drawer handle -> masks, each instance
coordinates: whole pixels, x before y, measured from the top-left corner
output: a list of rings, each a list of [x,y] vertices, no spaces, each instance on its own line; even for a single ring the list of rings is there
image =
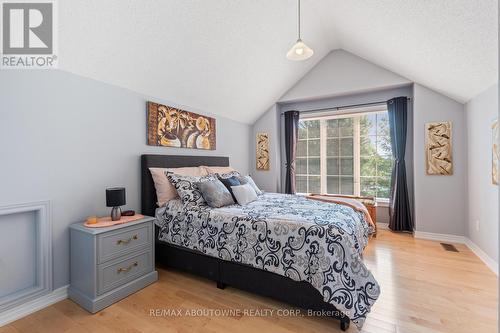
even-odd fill
[[[129,243],[133,240],[137,240],[138,239],[138,235],[134,235],[134,236],[129,238],[125,240],[120,239],[118,240],[117,241],[117,245],[121,245],[121,244],[125,245]]]
[[[138,262],[134,262],[133,264],[128,267],[124,268],[119,268],[117,269],[117,273],[127,272],[131,270],[133,267],[137,267],[138,266]]]

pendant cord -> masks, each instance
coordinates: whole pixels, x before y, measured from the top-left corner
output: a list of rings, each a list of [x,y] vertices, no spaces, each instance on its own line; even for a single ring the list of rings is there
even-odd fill
[[[300,13],[301,15],[300,6],[300,0],[298,0],[298,38],[300,41],[301,37],[301,17]]]

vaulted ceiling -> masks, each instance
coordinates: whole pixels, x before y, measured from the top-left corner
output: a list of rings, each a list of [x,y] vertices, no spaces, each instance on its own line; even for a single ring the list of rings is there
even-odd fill
[[[118,0],[74,0],[59,2],[59,67],[64,70],[126,88],[150,96],[247,123],[252,123],[325,56],[330,50],[342,48],[374,63],[462,102],[467,101],[497,81],[498,2],[494,0],[302,0],[302,34],[304,41],[314,49],[315,55],[307,61],[293,62],[287,60],[284,55],[296,39],[297,2],[293,0],[153,0],[146,1]]]

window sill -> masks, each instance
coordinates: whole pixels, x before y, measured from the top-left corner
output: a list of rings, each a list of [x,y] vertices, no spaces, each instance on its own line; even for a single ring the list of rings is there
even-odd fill
[[[377,199],[376,202],[378,207],[389,207],[389,199]],[[297,192],[296,195],[303,196],[307,196],[311,194],[312,193],[301,193]]]
[[[389,207],[389,200],[387,199],[377,199],[377,206],[382,207]]]

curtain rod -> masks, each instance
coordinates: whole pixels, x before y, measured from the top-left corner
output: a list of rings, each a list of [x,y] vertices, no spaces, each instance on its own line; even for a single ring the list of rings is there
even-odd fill
[[[301,110],[287,110],[290,111],[298,111],[301,113],[316,112],[332,110],[337,110],[348,109],[366,106],[384,105],[387,104],[387,101],[377,101],[379,102],[374,102],[355,104],[348,105],[333,107],[321,108],[317,109]],[[283,111],[279,114],[283,115],[283,114],[288,111]],[[411,100],[411,98],[407,97],[407,100]]]

